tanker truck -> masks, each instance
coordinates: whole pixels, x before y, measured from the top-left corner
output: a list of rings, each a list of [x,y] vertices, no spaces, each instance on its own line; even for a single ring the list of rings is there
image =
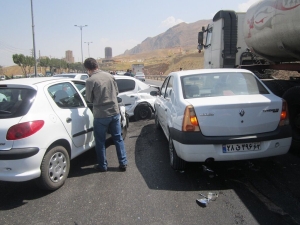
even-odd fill
[[[229,10],[222,10],[216,13],[211,23],[206,27],[202,27],[202,31],[198,33],[198,48],[199,52],[204,51],[204,68],[240,68],[247,69],[255,73],[273,93],[281,97],[287,101],[291,125],[293,130],[293,140],[292,145],[294,150],[300,148],[300,62],[300,0],[261,0],[254,4],[245,12],[237,12]],[[274,79],[273,72],[285,71],[297,71],[288,79]]]

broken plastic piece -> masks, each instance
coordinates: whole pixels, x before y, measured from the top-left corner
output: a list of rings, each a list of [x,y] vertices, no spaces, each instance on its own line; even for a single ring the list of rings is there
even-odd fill
[[[206,198],[201,198],[203,199],[199,199],[195,200],[202,206],[205,207],[209,204],[208,203],[210,200]]]
[[[215,201],[218,196],[218,194],[210,192],[209,191],[208,196],[207,198],[212,201]]]

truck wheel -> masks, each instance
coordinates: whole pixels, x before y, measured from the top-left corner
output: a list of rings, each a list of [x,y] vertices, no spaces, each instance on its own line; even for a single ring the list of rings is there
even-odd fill
[[[152,112],[150,108],[150,107],[143,105],[139,106],[138,107],[135,111],[135,118],[136,120],[140,120],[140,119],[142,120],[147,119],[151,117]]]
[[[282,97],[283,93],[284,93],[281,89],[277,82],[274,80],[265,80],[267,81],[263,81],[266,86],[276,95],[280,97]]]
[[[300,93],[300,86],[296,86],[292,88],[291,88],[284,93],[283,98],[284,99],[287,101],[288,107],[289,112],[290,122],[293,132],[293,144],[299,146],[300,146],[300,97],[299,99]]]
[[[69,155],[67,151],[64,147],[60,146],[54,146],[54,147],[47,151],[42,161],[41,166],[41,175],[36,181],[38,186],[43,189],[52,191],[62,187],[68,175],[70,167],[70,160]]]
[[[178,156],[174,147],[172,138],[170,136],[169,141],[169,147],[170,163],[171,167],[175,170],[184,170],[186,165],[186,162]]]

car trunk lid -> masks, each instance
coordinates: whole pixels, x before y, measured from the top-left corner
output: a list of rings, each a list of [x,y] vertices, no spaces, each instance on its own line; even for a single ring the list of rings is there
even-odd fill
[[[282,100],[276,96],[258,95],[245,95],[243,96],[230,96],[189,99],[187,101],[194,106],[201,131],[205,136],[225,136],[248,135],[260,133],[270,132],[275,130],[279,124],[282,105]]]

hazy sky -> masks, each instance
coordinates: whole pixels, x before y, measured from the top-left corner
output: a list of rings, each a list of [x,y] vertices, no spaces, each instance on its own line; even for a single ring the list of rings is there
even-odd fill
[[[169,28],[181,22],[192,23],[202,19],[211,19],[215,13],[222,9],[228,9],[238,11],[246,11],[251,4],[258,0],[216,0],[212,1],[192,0],[104,0],[32,0],[33,6],[33,13],[36,55],[47,56],[53,58],[65,58],[65,50],[71,50],[76,61],[81,62],[81,35],[80,28],[73,25],[89,25],[86,27],[82,28],[82,37],[83,59],[88,57],[101,58],[105,56],[104,47],[111,47],[113,56],[121,54],[127,49],[131,49],[148,37],[154,37],[164,32]],[[19,54],[30,55],[33,47],[31,0],[0,0],[1,5],[0,10],[0,65],[4,67],[14,65],[12,58],[12,54]],[[197,43],[194,44],[196,49]]]

